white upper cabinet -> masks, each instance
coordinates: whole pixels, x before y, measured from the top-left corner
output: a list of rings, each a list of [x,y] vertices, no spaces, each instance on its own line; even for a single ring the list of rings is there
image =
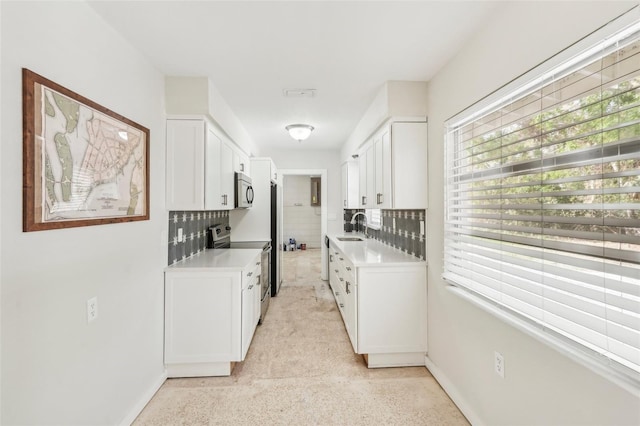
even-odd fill
[[[167,159],[166,163],[167,169],[166,196],[167,210],[203,210],[205,202],[205,163],[204,159],[205,153],[205,123],[201,120],[167,120]]]
[[[360,151],[358,164],[359,170],[359,193],[358,208],[375,208],[375,151],[373,143],[369,143]]]
[[[270,164],[270,177],[272,182],[277,183],[278,179],[278,171],[274,162],[271,159]]]
[[[382,172],[391,178],[385,180],[384,191],[390,191],[391,208],[398,209],[428,209],[427,136],[427,122],[398,122],[391,125],[390,164],[391,170]]]
[[[396,122],[384,125],[360,150],[358,164],[359,170],[357,207],[369,209],[427,209],[427,122]],[[346,191],[353,190],[353,187],[348,187]]]
[[[250,176],[250,163],[249,156],[244,153],[238,149],[233,149],[233,166],[234,172],[242,173],[246,175]]]
[[[388,209],[392,208],[392,191],[391,187],[392,181],[392,176],[391,135],[391,126],[385,126],[374,138],[375,162],[375,193],[374,208]],[[406,169],[404,173],[409,172]]]
[[[228,140],[211,124],[203,119],[167,119],[167,182],[166,186],[167,194],[167,210],[229,210],[234,208],[234,151],[238,151],[234,144]],[[248,164],[247,160],[238,155],[238,166],[244,162]]]
[[[341,184],[342,207],[345,208],[355,209],[359,208],[359,202],[358,198],[359,194],[359,169],[357,161],[349,161],[342,164],[341,177],[342,186]]]

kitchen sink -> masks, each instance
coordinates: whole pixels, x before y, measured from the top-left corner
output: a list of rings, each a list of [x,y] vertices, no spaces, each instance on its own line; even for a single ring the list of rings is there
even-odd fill
[[[359,237],[338,237],[336,238],[340,241],[349,241],[353,242],[358,241],[363,241],[363,239]]]

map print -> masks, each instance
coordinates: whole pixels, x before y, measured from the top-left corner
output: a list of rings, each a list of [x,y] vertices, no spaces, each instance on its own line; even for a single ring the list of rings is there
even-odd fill
[[[146,201],[143,193],[145,186],[145,134],[138,129],[93,109],[43,85],[36,85],[35,96],[40,99],[36,104],[41,106],[42,129],[39,155],[44,172],[41,191],[42,199],[42,222],[80,219],[134,216],[144,214]]]

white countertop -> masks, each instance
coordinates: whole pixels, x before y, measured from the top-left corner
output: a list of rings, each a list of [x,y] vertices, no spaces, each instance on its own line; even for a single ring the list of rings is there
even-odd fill
[[[354,266],[396,266],[419,265],[427,265],[426,260],[421,260],[416,257],[378,241],[373,239],[367,239],[362,233],[345,233],[343,234],[329,235],[331,242],[352,262]],[[360,237],[365,241],[339,241],[336,237]]]
[[[262,249],[210,249],[201,252],[189,258],[166,267],[164,270],[168,272],[173,271],[187,271],[210,272],[215,270],[215,272],[224,271],[240,271],[251,264],[262,253]]]

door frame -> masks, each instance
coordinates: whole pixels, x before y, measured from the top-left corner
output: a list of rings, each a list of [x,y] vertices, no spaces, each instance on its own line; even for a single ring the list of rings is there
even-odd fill
[[[278,169],[279,175],[278,183],[281,187],[284,195],[284,175],[309,176],[321,176],[321,233],[320,237],[321,259],[321,280],[328,280],[328,266],[327,262],[328,256],[328,250],[325,244],[324,239],[328,229],[327,220],[327,214],[328,210],[327,205],[328,200],[327,187],[327,169]],[[279,219],[279,231],[281,234],[281,241],[284,241],[283,228],[283,222],[284,210],[283,202],[284,196],[283,195],[279,208],[282,213]]]

